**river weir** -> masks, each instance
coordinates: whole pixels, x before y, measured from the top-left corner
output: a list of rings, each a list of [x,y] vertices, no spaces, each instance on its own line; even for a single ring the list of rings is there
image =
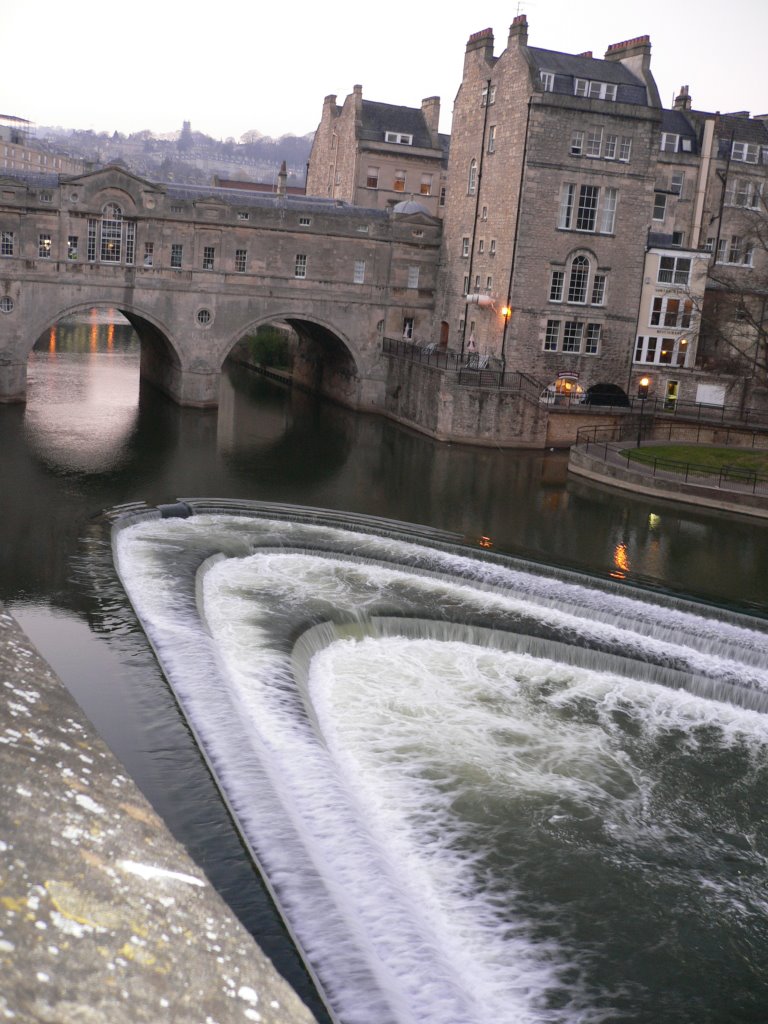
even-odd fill
[[[341,1024],[587,1024],[612,1021],[736,1022],[758,1019],[768,1000],[765,795],[768,771],[768,625],[759,619],[471,548],[454,535],[371,518],[266,503],[188,500],[188,518],[135,511],[118,516],[112,534],[117,571],[218,785],[333,1015]]]

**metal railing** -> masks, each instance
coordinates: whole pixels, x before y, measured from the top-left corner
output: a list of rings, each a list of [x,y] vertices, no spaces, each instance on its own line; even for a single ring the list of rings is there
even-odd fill
[[[659,442],[701,444],[715,444],[719,447],[735,447],[768,450],[768,429],[751,429],[746,425],[732,424],[717,430],[714,440],[711,435],[717,423],[698,422],[693,424],[674,420],[653,419],[644,417],[641,440]],[[636,445],[639,422],[636,418],[613,425],[581,427],[577,431],[575,444],[604,446],[611,442],[633,441]]]
[[[687,483],[695,483],[710,487],[753,494],[768,495],[768,476],[746,468],[733,465],[724,465],[718,468],[708,467],[686,462],[655,457],[651,460],[640,460],[635,457],[632,449],[619,453],[626,459],[627,469],[640,467],[654,478],[677,479]]]
[[[433,344],[427,344],[423,345],[413,341],[384,337],[382,347],[384,354],[406,359],[439,368],[457,370],[461,364],[461,358],[459,354],[439,347]]]
[[[738,424],[768,429],[768,413],[740,406],[719,406],[679,400],[673,402],[660,398],[645,398],[617,396],[614,402],[609,395],[554,393],[545,397],[547,384],[521,371],[505,371],[498,360],[476,354],[463,354],[442,348],[434,343],[424,344],[409,340],[385,337],[382,344],[384,354],[425,364],[442,370],[455,372],[458,385],[514,391],[554,409],[593,412],[621,413],[632,419],[640,412],[650,422],[677,420],[705,424]]]
[[[718,467],[708,467],[686,461],[654,456],[638,460],[635,431],[631,424],[623,424],[612,427],[591,427],[578,429],[576,444],[592,455],[600,458],[607,463],[616,463],[658,479],[674,480],[748,494],[768,496],[768,475],[749,468],[728,463]],[[768,449],[768,436],[753,431],[751,437],[752,445],[727,443],[724,439],[719,441],[718,447]],[[618,445],[628,442],[631,447],[621,450]],[[742,430],[739,436],[742,441],[749,435]],[[692,443],[690,437],[686,435],[685,441]]]
[[[458,385],[514,391],[538,399],[544,385],[526,373],[503,370],[497,360],[474,353],[462,356],[458,353],[443,349],[433,344],[422,345],[416,342],[384,337],[382,347],[384,354],[416,362],[454,373]]]

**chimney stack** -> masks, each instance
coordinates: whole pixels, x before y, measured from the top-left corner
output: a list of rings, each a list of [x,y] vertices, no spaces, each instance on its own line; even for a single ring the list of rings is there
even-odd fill
[[[679,111],[687,111],[691,110],[692,100],[689,94],[689,85],[682,85],[678,96],[674,99],[673,109]]]
[[[494,36],[492,28],[488,28],[472,34],[467,42],[465,56],[465,63],[470,54],[478,53],[480,57],[489,63],[493,62]]]
[[[508,49],[517,48],[521,46],[526,46],[528,41],[528,28],[527,19],[525,14],[520,14],[515,17],[510,27],[508,41]]]
[[[421,108],[426,124],[431,136],[433,147],[438,147],[439,143],[438,136],[438,131],[440,112],[440,98],[436,96],[432,96],[422,100]]]

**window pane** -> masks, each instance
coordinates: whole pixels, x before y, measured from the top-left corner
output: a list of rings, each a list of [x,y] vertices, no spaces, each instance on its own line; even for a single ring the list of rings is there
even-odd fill
[[[589,262],[585,256],[579,256],[574,258],[571,267],[568,292],[568,302],[581,303],[586,302],[587,287],[589,272]]]
[[[597,211],[599,188],[595,186],[582,185],[580,190],[579,199],[579,203],[576,220],[576,230],[594,231]]]
[[[560,321],[556,320],[548,320],[547,323],[544,345],[544,351],[557,351],[560,325]]]
[[[603,199],[600,229],[602,233],[612,233],[614,229],[617,198],[617,190],[614,188],[605,188],[603,191]]]
[[[564,325],[563,340],[563,344],[562,348],[563,352],[579,352],[581,347],[581,341],[583,328],[583,324],[575,321],[566,321]]]
[[[561,196],[561,200],[559,220],[559,226],[562,228],[570,228],[572,224],[574,196],[575,192],[575,185],[571,184],[565,184]]]

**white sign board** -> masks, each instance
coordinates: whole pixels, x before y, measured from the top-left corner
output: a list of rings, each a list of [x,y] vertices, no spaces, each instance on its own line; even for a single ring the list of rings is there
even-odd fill
[[[697,384],[696,402],[700,404],[722,407],[725,405],[725,386],[712,384]]]

